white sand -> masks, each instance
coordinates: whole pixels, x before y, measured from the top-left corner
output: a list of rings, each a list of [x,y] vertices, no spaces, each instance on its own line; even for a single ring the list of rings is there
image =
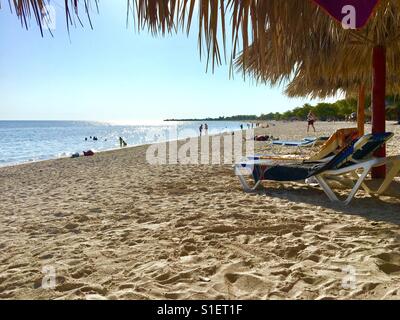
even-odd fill
[[[399,177],[390,190],[391,197],[371,198],[361,192],[348,208],[330,203],[321,190],[298,184],[269,184],[266,193],[254,195],[244,194],[230,166],[190,165],[150,166],[145,161],[146,146],[101,153],[90,158],[61,159],[0,169],[0,298],[65,299],[147,299],[151,298],[184,299],[329,299],[369,298],[400,299],[400,198]],[[283,138],[298,138],[306,136],[304,122],[278,125],[261,131]],[[55,289],[42,289],[43,266],[54,267],[57,276]],[[388,130],[396,131],[396,136],[388,145],[390,155],[400,154],[400,126],[389,126]],[[317,123],[318,135],[326,135],[349,124]],[[266,150],[262,142],[256,144],[259,151]]]

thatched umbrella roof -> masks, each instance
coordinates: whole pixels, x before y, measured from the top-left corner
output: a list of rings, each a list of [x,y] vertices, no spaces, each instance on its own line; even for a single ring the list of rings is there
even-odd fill
[[[251,1],[231,0],[136,0],[138,21],[139,26],[147,26],[153,32],[165,32],[165,30],[173,30],[175,26],[179,25],[186,28],[190,28],[195,7],[197,2],[199,19],[199,40],[201,40],[201,47],[206,49],[208,58],[215,62],[220,62],[220,48],[225,46],[228,33],[226,26],[226,20],[231,21],[230,35],[232,52],[230,57],[235,58],[240,49],[246,52],[251,42],[253,50],[257,53],[258,62],[261,66],[265,65],[264,53],[271,47],[278,48],[291,47],[291,55],[282,54],[276,62],[279,66],[291,68],[296,61],[295,57],[316,49],[309,42],[309,34],[319,35],[319,40],[318,48],[329,43],[331,39],[327,37],[327,33],[331,34],[332,41],[336,43],[342,40],[340,31],[341,26],[334,22],[317,6],[310,0],[293,0],[289,1],[273,0],[255,0]],[[267,30],[273,36],[267,40]]]
[[[251,75],[259,81],[274,84],[291,81],[285,92],[290,96],[299,96],[324,97],[334,95],[340,90],[353,95],[361,85],[371,86],[372,74],[372,47],[381,44],[387,45],[388,93],[397,95],[400,91],[400,79],[396,72],[400,66],[400,49],[398,40],[400,36],[400,16],[399,3],[395,1],[383,1],[364,30],[352,31],[337,29],[333,26],[326,25],[326,31],[321,30],[308,34],[308,40],[303,51],[294,53],[291,46],[273,46],[271,40],[275,35],[268,30],[266,38],[270,45],[264,54],[264,60],[268,63],[262,63],[259,58],[260,53],[257,46],[251,46],[234,62],[237,68]],[[325,42],[321,42],[320,31],[327,34]],[[281,63],[283,55],[290,64]],[[329,32],[330,27],[335,33]]]
[[[400,35],[400,3],[395,0],[382,0],[368,24],[361,30],[345,30],[322,11],[319,6],[308,0],[293,0],[289,1],[269,0],[127,0],[128,11],[134,11],[138,28],[147,28],[153,33],[175,32],[179,27],[190,29],[196,9],[199,16],[199,32],[200,50],[206,52],[207,60],[216,63],[221,63],[221,48],[225,48],[228,31],[226,27],[226,19],[231,21],[231,57],[233,62],[241,49],[242,55],[236,62],[242,70],[253,75],[256,79],[274,84],[293,80],[286,90],[290,96],[308,95],[322,97],[333,94],[340,90],[353,93],[360,83],[369,84],[371,77],[371,50],[375,44],[385,44],[388,49],[388,70],[399,70],[400,64]],[[43,9],[48,1],[42,0],[21,0],[11,2],[23,25],[28,27],[27,20],[33,16],[41,27]],[[79,2],[89,18],[92,4],[97,5],[97,0],[68,0],[64,2],[68,26],[73,22],[73,16],[79,17]],[[398,79],[397,74],[389,73],[389,93],[399,93]]]
[[[344,30],[341,24],[334,21],[311,1],[301,0],[282,1],[278,0],[256,0],[250,1],[228,0],[199,0],[199,39],[206,49],[207,58],[219,63],[221,42],[225,48],[225,37],[218,37],[219,33],[225,36],[227,32],[225,25],[226,19],[231,19],[232,52],[231,57],[234,62],[238,51],[242,49],[240,58],[236,60],[236,67],[252,75],[258,80],[274,85],[289,81],[286,93],[290,96],[302,96],[321,97],[332,96],[340,90],[355,96],[361,84],[371,88],[372,72],[372,50],[375,45],[385,45],[387,49],[387,67],[389,71],[387,77],[387,89],[389,94],[398,94],[400,90],[400,80],[396,72],[400,66],[400,25],[400,2],[396,0],[381,0],[373,15],[365,27],[360,30]],[[196,0],[167,1],[171,7],[165,7],[166,2],[157,0],[137,0],[139,23],[147,26],[154,32],[172,30],[175,24],[190,28]]]
[[[228,34],[230,35],[232,52],[231,57],[235,58],[240,50],[246,51],[250,45],[260,67],[266,66],[265,54],[271,47],[284,50],[274,63],[288,70],[296,64],[301,57],[313,57],[317,54],[323,54],[334,46],[352,43],[361,43],[366,50],[376,43],[398,45],[394,40],[399,39],[400,22],[399,15],[400,2],[393,0],[382,0],[374,15],[365,28],[357,31],[344,30],[340,24],[334,21],[318,6],[312,0],[293,0],[289,1],[273,0],[127,0],[128,12],[133,11],[139,28],[147,28],[154,33],[176,32],[181,27],[187,30],[192,27],[193,16],[196,12],[199,17],[198,26],[202,48],[206,48],[209,58],[216,62],[221,62],[221,48],[225,48],[225,44]],[[33,16],[39,25],[47,0],[14,0],[12,3],[17,14],[24,26],[28,26],[27,19]],[[64,4],[68,24],[72,23],[73,15],[78,16],[79,7],[83,7],[85,12],[89,16],[91,6],[97,5],[97,0],[65,0]],[[231,26],[230,33],[226,27],[226,21],[230,21]],[[311,43],[309,35],[314,36]]]
[[[400,34],[400,2],[396,0],[382,0],[366,27],[361,30],[345,30],[310,0],[293,0],[287,1],[273,0],[127,0],[128,12],[133,11],[139,29],[147,27],[152,33],[160,33],[175,32],[180,27],[190,29],[196,9],[199,16],[199,32],[200,50],[206,52],[207,60],[216,63],[221,63],[221,48],[225,49],[228,32],[226,25],[227,18],[231,21],[231,58],[233,62],[241,49],[241,56],[236,61],[236,66],[261,81],[276,84],[291,81],[285,92],[290,96],[300,96],[323,97],[335,94],[338,90],[353,94],[361,83],[369,86],[371,78],[371,57],[372,47],[377,44],[383,44],[387,46],[388,57],[387,62],[388,70],[400,70]],[[28,27],[28,19],[33,16],[41,28],[46,0],[16,0],[11,2],[23,26]],[[73,21],[74,16],[79,18],[79,7],[83,8],[90,20],[90,9],[93,4],[97,6],[97,0],[66,0],[64,3],[68,27]],[[400,91],[399,78],[395,72],[388,72],[388,93],[395,94]]]
[[[340,30],[340,26],[333,22],[319,7],[309,0],[293,0],[289,1],[273,0],[127,0],[128,12],[133,11],[139,28],[147,28],[154,33],[163,33],[177,31],[179,26],[188,30],[192,25],[194,12],[199,15],[199,40],[201,40],[201,47],[206,49],[208,57],[215,62],[221,62],[221,48],[225,46],[225,42],[229,31],[226,27],[226,20],[231,21],[232,58],[236,56],[240,49],[246,50],[251,42],[261,54],[270,44],[265,39],[265,33],[267,28],[272,31],[274,35],[272,46],[292,45],[293,54],[301,53],[308,41],[308,33],[324,29],[328,26],[335,26]],[[23,25],[28,27],[27,19],[34,17],[41,26],[43,11],[47,0],[16,0],[11,2],[17,14]],[[79,3],[83,6],[89,17],[89,8],[92,3],[98,4],[96,0],[66,0],[64,4],[68,23],[72,24],[73,14],[78,15]],[[326,34],[320,33],[320,42],[326,42]],[[264,58],[260,54],[260,63],[265,63]],[[284,63],[292,62],[282,59]]]
[[[346,54],[347,46],[340,49],[344,52],[333,52],[321,61],[318,56],[315,60],[305,61],[297,68],[295,75],[287,86],[285,92],[289,97],[309,96],[313,98],[324,98],[328,96],[332,96],[340,92],[344,92],[350,96],[356,96],[361,85],[367,88],[372,88],[372,49],[368,50],[359,45],[352,48],[351,54]],[[390,59],[387,60],[387,94],[396,95],[400,94],[400,75],[397,71],[400,67],[400,52],[389,48],[387,54]],[[324,65],[331,64],[337,67],[337,73],[330,73],[330,65],[325,72]]]
[[[353,79],[349,80],[339,76],[332,80],[331,81],[327,80],[322,76],[307,74],[301,71],[285,88],[285,94],[290,97],[303,97],[307,96],[314,99],[317,98],[325,98],[330,96],[334,96],[339,93],[345,93],[346,96],[353,97],[357,96],[359,88],[362,85],[367,88],[371,88],[371,77],[364,79]],[[395,75],[388,77],[387,94],[391,95],[398,96],[400,92],[400,81],[399,76]]]

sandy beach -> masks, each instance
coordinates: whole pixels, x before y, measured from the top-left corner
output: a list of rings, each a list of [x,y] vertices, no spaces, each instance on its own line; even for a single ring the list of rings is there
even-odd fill
[[[54,160],[0,168],[0,299],[375,299],[400,299],[400,177],[392,186],[387,195],[378,199],[360,193],[348,207],[332,204],[320,189],[294,183],[286,184],[270,183],[264,193],[252,195],[244,193],[230,165],[151,165],[146,162],[146,146],[97,153],[94,157]],[[307,136],[305,123],[279,123],[258,132],[283,139],[295,139]],[[388,124],[387,131],[395,132],[395,137],[388,145],[389,155],[400,155],[400,126]],[[339,128],[353,126],[348,123],[329,123],[317,122],[317,135],[329,135]],[[51,267],[56,275],[55,288],[42,288],[43,272]],[[256,142],[256,152],[269,152],[264,142]]]

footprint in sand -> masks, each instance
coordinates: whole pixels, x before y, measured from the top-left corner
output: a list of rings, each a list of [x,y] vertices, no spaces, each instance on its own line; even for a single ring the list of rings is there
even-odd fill
[[[379,269],[383,272],[387,274],[391,274],[398,273],[400,272],[400,254],[394,253],[383,253],[375,256],[373,257],[378,259],[376,263]]]
[[[191,244],[184,244],[182,248],[181,247],[181,251],[180,256],[187,256],[192,253],[195,252],[196,252],[197,248],[195,245]]]
[[[101,213],[104,211],[100,208],[92,208],[88,210],[89,212],[94,213]]]
[[[272,286],[271,284],[267,282],[261,277],[253,274],[247,273],[241,273],[233,272],[231,273],[225,273],[224,277],[226,284],[230,287],[230,291],[234,296],[239,297],[245,292],[254,292],[252,293],[261,292],[266,292],[270,290]]]
[[[208,228],[208,230],[207,231],[211,233],[225,233],[234,231],[236,228],[234,226],[228,225],[215,225],[215,226]]]
[[[85,266],[72,273],[71,276],[72,278],[77,279],[82,278],[91,274],[94,272],[94,268],[91,266]]]
[[[69,223],[65,225],[64,228],[68,230],[73,230],[79,227],[79,224],[75,223]]]

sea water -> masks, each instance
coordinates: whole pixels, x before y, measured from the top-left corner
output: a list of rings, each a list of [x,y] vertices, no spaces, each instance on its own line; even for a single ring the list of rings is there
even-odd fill
[[[77,152],[81,153],[88,150],[101,151],[112,149],[119,147],[119,137],[123,138],[129,146],[133,146],[198,136],[200,125],[205,122],[194,121],[188,122],[140,122],[132,124],[78,121],[0,121],[0,166],[13,165],[27,162],[51,159],[63,157],[68,157]],[[207,133],[211,135],[239,130],[242,123],[246,128],[246,123],[225,121],[211,121],[207,122],[209,129]],[[97,137],[97,141],[93,141],[93,137]]]

